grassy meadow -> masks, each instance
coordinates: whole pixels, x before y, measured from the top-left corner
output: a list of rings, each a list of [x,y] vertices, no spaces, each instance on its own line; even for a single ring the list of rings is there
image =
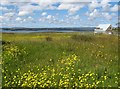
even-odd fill
[[[118,87],[118,74],[119,76],[118,69],[118,38],[116,35],[98,34],[84,33],[86,34],[80,33],[13,33],[10,34],[4,33],[2,35],[3,44],[2,47],[2,56],[1,54],[2,60],[2,86],[5,87],[31,87],[52,88],[69,88],[67,89],[75,88],[88,87],[86,88],[107,87]]]

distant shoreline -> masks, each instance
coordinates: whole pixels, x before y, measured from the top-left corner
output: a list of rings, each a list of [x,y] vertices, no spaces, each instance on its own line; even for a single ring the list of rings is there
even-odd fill
[[[67,32],[93,32],[94,30],[93,26],[92,28],[90,27],[83,27],[85,28],[81,27],[83,28],[3,28],[2,27],[1,32],[10,33],[30,33],[43,32],[62,32],[60,33]]]

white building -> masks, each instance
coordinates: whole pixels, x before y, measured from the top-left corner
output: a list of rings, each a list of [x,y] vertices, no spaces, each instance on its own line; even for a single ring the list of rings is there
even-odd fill
[[[112,25],[110,24],[102,24],[98,25],[94,30],[94,33],[101,33],[112,34]]]

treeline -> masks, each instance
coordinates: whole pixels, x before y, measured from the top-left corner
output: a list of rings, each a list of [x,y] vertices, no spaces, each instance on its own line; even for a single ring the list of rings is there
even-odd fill
[[[118,27],[116,28],[111,29],[115,31],[120,31],[120,27]]]

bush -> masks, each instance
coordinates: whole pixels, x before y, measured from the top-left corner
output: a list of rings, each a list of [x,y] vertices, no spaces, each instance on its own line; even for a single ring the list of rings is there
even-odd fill
[[[6,44],[10,44],[10,42],[8,41],[0,41],[0,44],[5,45]]]
[[[87,35],[74,35],[71,37],[73,40],[80,41],[90,41],[94,40],[93,36]]]
[[[46,37],[46,41],[51,41],[54,40],[50,37]]]

